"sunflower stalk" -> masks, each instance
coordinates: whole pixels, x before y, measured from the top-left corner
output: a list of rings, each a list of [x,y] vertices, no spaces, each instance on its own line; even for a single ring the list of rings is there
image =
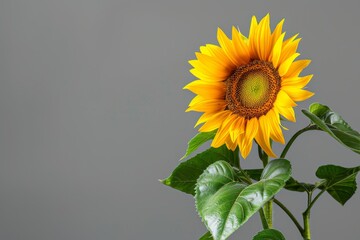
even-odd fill
[[[270,228],[274,227],[273,226],[273,200],[269,200],[264,206],[263,209],[265,218],[267,223],[267,227]],[[263,163],[263,167],[265,168],[269,161],[269,157],[268,156],[262,149],[258,143],[258,151],[259,157]]]
[[[284,148],[280,156],[280,158],[285,158],[286,155],[288,151],[298,136],[299,136],[303,133],[312,130],[316,130],[318,129],[316,125],[311,125],[311,124],[306,127],[296,132],[289,141]]]

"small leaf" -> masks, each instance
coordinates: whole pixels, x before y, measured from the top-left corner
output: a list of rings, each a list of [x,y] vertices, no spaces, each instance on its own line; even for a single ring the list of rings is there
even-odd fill
[[[201,145],[210,140],[214,138],[217,130],[213,130],[215,131],[207,132],[201,132],[196,135],[188,142],[188,146],[185,154],[181,159],[181,160],[187,157],[192,153],[198,149]]]
[[[352,168],[345,168],[340,166],[330,165],[326,165],[324,166],[320,166],[316,172],[316,176],[320,178],[326,180],[319,188],[324,189],[325,188],[328,193],[338,202],[343,205],[352,197],[355,192],[357,187],[356,182],[356,175],[360,170],[360,166]]]
[[[235,152],[230,150],[229,151],[225,145],[221,147],[217,148],[211,148],[193,157],[188,160],[181,163],[172,173],[169,177],[160,181],[166,185],[186,193],[194,195],[195,193],[195,185],[198,178],[209,165],[219,160],[224,160],[232,164],[239,160],[238,148]]]
[[[315,187],[315,185],[307,183],[300,182],[296,180],[292,177],[291,176],[287,182],[286,181],[285,189],[292,191],[302,192],[309,191],[313,190]],[[263,169],[247,169],[243,171],[252,179],[259,181],[261,176],[262,170]],[[240,175],[243,173],[239,173]]]
[[[253,240],[285,240],[285,238],[281,232],[277,230],[273,229],[266,229],[258,233],[254,236]]]
[[[286,189],[290,191],[303,192],[309,192],[316,188],[314,184],[306,183],[297,181],[297,180],[291,177],[286,183],[285,188]]]
[[[213,240],[213,238],[210,232],[208,230],[208,232],[203,235],[203,236],[198,239],[200,240]]]
[[[259,182],[250,185],[246,185],[237,181],[237,176],[235,171],[230,164],[224,161],[219,161],[210,165],[199,178],[197,182],[195,198],[197,210],[199,214],[215,240],[224,240],[247,221],[253,215],[268,201],[285,186],[285,183],[289,178],[291,174],[291,166],[289,161],[284,159],[277,159],[271,161],[265,168],[262,174]]]
[[[360,154],[360,134],[356,131],[352,129],[348,123],[344,121],[342,117],[338,114],[334,112],[327,106],[323,105],[319,103],[314,103],[309,107],[309,111],[303,109],[302,111],[319,129],[326,132],[335,139],[343,145],[347,147],[356,153]]]

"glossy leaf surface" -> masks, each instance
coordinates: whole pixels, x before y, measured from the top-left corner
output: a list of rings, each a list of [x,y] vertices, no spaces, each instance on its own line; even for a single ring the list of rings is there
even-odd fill
[[[302,192],[309,191],[313,190],[315,187],[315,185],[307,183],[300,182],[295,179],[292,177],[290,177],[286,184],[284,188],[290,191]],[[263,169],[247,169],[243,171],[252,179],[259,181],[261,176],[262,170]],[[239,173],[240,175],[243,173]]]
[[[285,183],[289,178],[291,174],[291,166],[289,161],[284,159],[277,159],[269,162],[262,173],[260,181],[249,185],[244,184],[237,181],[237,174],[230,164],[224,161],[219,161],[210,165],[198,179],[196,187],[196,193],[195,197],[197,210],[205,224],[212,234],[215,240],[224,240],[240,227],[268,201],[285,186]]]
[[[320,186],[321,189],[325,188],[326,191],[337,201],[343,205],[352,197],[355,192],[357,187],[356,180],[356,174],[360,171],[360,167],[350,168],[345,168],[340,166],[330,165],[326,165],[318,168],[316,176],[326,181]]]
[[[303,109],[302,111],[319,129],[327,133],[343,145],[347,147],[356,153],[360,154],[360,134],[356,131],[351,128],[348,123],[344,121],[342,117],[338,114],[334,112],[327,106],[323,105],[319,103],[314,103],[309,107],[309,111]]]
[[[225,145],[218,148],[211,148],[179,164],[169,177],[160,181],[164,184],[171,187],[183,192],[194,195],[195,193],[195,185],[198,178],[209,165],[214,163],[219,160],[224,160],[232,165],[237,161],[239,161],[239,156],[238,151],[233,152],[233,151],[227,149]]]

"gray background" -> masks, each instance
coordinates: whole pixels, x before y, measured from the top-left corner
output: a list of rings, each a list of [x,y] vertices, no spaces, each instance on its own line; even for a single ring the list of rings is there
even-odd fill
[[[326,103],[342,115],[355,128],[360,129],[359,96],[360,82],[359,49],[360,27],[360,1],[255,1],[127,0],[1,0],[0,5],[0,239],[9,240],[117,239],[132,240],[196,239],[204,233],[205,229],[195,211],[193,198],[162,185],[156,180],[166,177],[176,166],[186,147],[186,143],[196,132],[193,126],[199,115],[195,113],[183,113],[193,94],[182,90],[183,86],[194,79],[189,72],[188,60],[193,58],[200,45],[216,42],[216,30],[219,25],[229,34],[232,25],[237,25],[247,34],[251,15],[261,17],[270,11],[273,27],[281,18],[286,17],[285,28],[288,37],[298,32],[303,39],[299,49],[303,57],[314,61],[304,74],[314,73],[314,77],[308,88],[317,93],[311,100],[300,104],[297,110],[298,124],[285,124],[291,129],[285,133],[287,139],[298,129],[308,123],[299,111],[315,100]],[[328,163],[354,166],[359,164],[359,156],[341,146],[325,134],[317,132],[303,134],[288,155],[292,162],[295,177],[305,181],[315,181],[314,170],[317,166]],[[312,219],[313,239],[359,239],[360,205],[359,192],[343,207],[326,195],[314,210]],[[280,210],[275,208],[275,226],[284,232],[288,239],[300,239],[294,226]],[[305,196],[298,193],[281,192],[279,196],[299,217],[305,206]],[[232,239],[249,239],[260,229],[259,218],[255,215]],[[259,163],[254,152],[242,165],[246,167],[259,167]],[[276,152],[280,152],[280,145],[275,145]]]

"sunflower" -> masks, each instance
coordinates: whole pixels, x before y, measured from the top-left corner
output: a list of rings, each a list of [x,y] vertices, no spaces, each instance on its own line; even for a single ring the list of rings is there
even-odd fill
[[[296,35],[284,40],[285,34],[282,30],[284,19],[278,23],[272,33],[270,26],[270,17],[268,13],[259,23],[254,15],[250,25],[249,36],[245,37],[237,28],[232,27],[232,39],[228,38],[223,31],[219,28],[217,32],[218,45],[208,44],[200,47],[200,52],[195,53],[196,59],[188,62],[194,67],[189,71],[198,79],[183,87],[197,94],[190,103],[187,111],[203,112],[195,126],[203,124],[198,131],[207,132],[217,130],[211,146],[216,148],[224,144],[233,151],[238,145],[243,159],[249,155],[254,139],[269,156],[276,157],[272,149],[270,139],[284,144],[285,142],[281,127],[280,115],[292,122],[296,121],[293,108],[298,104],[294,102],[306,100],[311,97],[313,93],[303,89],[311,79],[313,75],[299,76],[302,70],[310,64],[310,60],[295,60],[300,55],[296,50],[301,39]]]

